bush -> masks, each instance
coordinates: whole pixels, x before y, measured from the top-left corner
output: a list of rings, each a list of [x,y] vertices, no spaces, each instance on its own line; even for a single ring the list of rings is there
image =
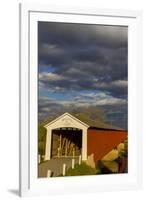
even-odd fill
[[[46,130],[43,125],[39,124],[38,129],[38,152],[40,155],[44,155],[45,154],[45,150],[46,136]]]

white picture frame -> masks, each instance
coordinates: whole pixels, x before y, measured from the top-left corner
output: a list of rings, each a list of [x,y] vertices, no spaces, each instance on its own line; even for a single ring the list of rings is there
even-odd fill
[[[19,185],[20,196],[52,195],[56,193],[61,194],[81,193],[102,191],[125,190],[139,189],[142,185],[142,124],[142,89],[141,91],[142,83],[142,64],[141,51],[142,37],[141,33],[142,25],[142,15],[140,11],[112,10],[101,10],[97,8],[88,7],[70,7],[49,5],[37,4],[20,4],[19,8],[20,12],[20,51],[20,84],[20,146],[20,180]],[[44,21],[71,22],[78,23],[80,22],[85,23],[121,25],[128,26],[128,105],[128,139],[128,173],[126,174],[95,176],[74,177],[46,179],[37,178],[37,88],[37,21],[40,20]]]

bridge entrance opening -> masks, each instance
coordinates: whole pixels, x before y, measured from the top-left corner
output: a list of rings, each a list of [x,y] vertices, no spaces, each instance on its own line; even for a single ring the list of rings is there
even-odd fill
[[[59,157],[57,158],[64,157],[77,157],[81,155],[82,153],[82,131],[81,129],[73,128],[59,128],[61,129],[56,129],[52,130],[52,138],[51,153],[51,157]]]

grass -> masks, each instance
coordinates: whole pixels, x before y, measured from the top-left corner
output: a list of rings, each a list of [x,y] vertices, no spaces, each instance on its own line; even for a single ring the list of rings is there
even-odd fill
[[[89,175],[96,175],[100,173],[100,170],[99,169],[95,169],[89,166],[85,163],[83,162],[81,165],[77,164],[75,165],[74,169],[70,168],[67,170],[66,175],[67,176],[74,176]]]

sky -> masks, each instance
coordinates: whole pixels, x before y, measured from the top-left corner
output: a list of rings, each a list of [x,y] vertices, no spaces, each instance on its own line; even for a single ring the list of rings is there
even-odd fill
[[[70,112],[72,109],[81,110],[85,110],[88,108],[97,108],[103,110],[105,114],[105,120],[109,123],[119,126],[119,127],[127,129],[127,125],[128,83],[127,57],[128,51],[128,28],[124,26],[113,26],[70,23],[48,22],[38,22],[38,92],[39,96],[38,100],[39,122],[49,117],[58,113]]]

